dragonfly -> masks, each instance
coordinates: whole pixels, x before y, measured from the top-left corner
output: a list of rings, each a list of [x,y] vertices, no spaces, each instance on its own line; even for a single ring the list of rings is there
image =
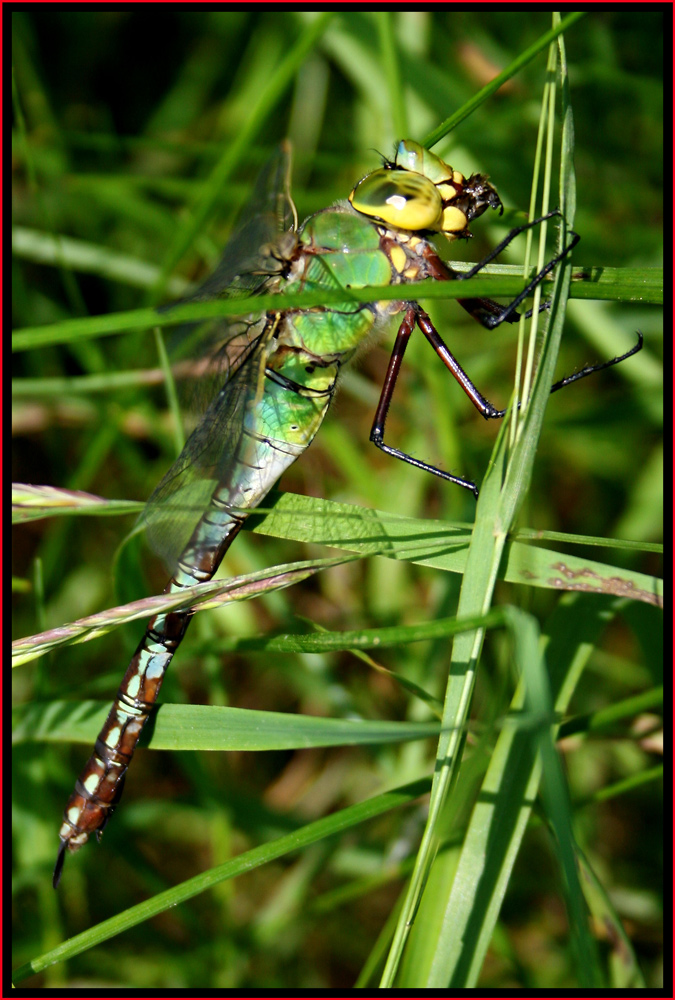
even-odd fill
[[[258,507],[279,478],[308,448],[328,411],[341,371],[363,344],[393,317],[401,319],[369,438],[388,454],[478,495],[477,484],[398,450],[384,441],[386,418],[407,345],[415,327],[421,331],[479,412],[487,419],[504,416],[477,389],[443,341],[423,307],[405,296],[406,285],[426,279],[461,281],[476,275],[520,233],[560,213],[555,211],[512,230],[485,259],[460,274],[441,259],[431,239],[441,234],[451,240],[469,238],[471,223],[488,210],[503,212],[502,201],[485,174],[465,176],[413,140],[402,140],[394,157],[359,181],[347,199],[313,215],[300,225],[290,191],[291,147],[283,142],[255,185],[252,201],[214,272],[188,301],[247,298],[293,291],[337,292],[328,305],[260,311],[197,328],[200,350],[208,360],[202,382],[203,412],[181,453],[149,499],[143,517],[151,546],[165,560],[171,575],[164,593],[173,595],[212,578],[250,512]],[[82,847],[93,833],[99,838],[120,800],[128,768],[144,726],[156,702],[165,673],[195,613],[190,609],[157,614],[149,620],[90,756],[65,807],[52,885],[58,886],[66,856]],[[516,320],[520,304],[572,248],[580,238],[573,232],[569,244],[553,257],[512,302],[505,306],[484,298],[459,298],[459,304],[487,329]],[[640,333],[638,343],[624,355],[583,369],[553,385],[551,392],[630,357],[643,346]],[[401,287],[401,298],[362,303],[357,295],[364,286]]]

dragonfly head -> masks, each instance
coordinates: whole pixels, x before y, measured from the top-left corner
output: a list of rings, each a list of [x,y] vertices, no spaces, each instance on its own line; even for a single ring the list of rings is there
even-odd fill
[[[466,178],[428,150],[411,140],[399,142],[395,161],[385,161],[384,166],[365,176],[355,187],[349,196],[350,203],[357,212],[393,228],[415,232],[442,232],[451,239],[469,237],[468,225],[488,208],[503,210],[498,194],[485,175],[475,174]]]

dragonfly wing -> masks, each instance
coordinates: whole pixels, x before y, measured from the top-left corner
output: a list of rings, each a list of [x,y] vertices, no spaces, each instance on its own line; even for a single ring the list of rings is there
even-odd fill
[[[225,296],[229,298],[252,295],[264,288],[269,281],[280,273],[289,251],[296,242],[283,236],[297,232],[297,214],[290,192],[291,149],[288,141],[280,145],[275,154],[261,172],[255,184],[253,194],[237,228],[225,247],[220,261],[214,271],[191,297],[182,301],[207,301]]]
[[[161,312],[170,311],[175,305],[224,298],[240,298],[262,293],[283,273],[285,263],[297,242],[297,214],[290,192],[291,151],[290,142],[284,141],[257,178],[251,198],[242,212],[238,225],[228,241],[217,266],[197,290],[190,295],[160,308]],[[194,330],[208,331],[219,323],[183,323],[172,337],[171,352],[174,357],[191,357],[203,353],[193,336]],[[206,338],[206,351],[213,342],[212,336]],[[190,343],[185,344],[186,334],[190,334]]]
[[[170,572],[174,571],[178,558],[185,549],[217,486],[234,474],[247,406],[256,393],[270,350],[270,334],[274,325],[263,317],[258,324],[248,329],[248,342],[239,345],[236,362],[226,374],[221,387],[187,441],[179,456],[151,495],[142,515],[151,547],[162,558]]]
[[[217,484],[224,481],[229,466],[235,461],[249,394],[259,383],[259,372],[267,357],[266,316],[255,315],[236,320],[221,320],[182,325],[173,339],[171,356],[191,359],[180,363],[182,372],[192,384],[183,394],[190,399],[187,408],[197,422],[183,450],[152,495],[143,516],[151,545],[173,573],[177,558],[184,549]],[[194,294],[180,302],[238,298],[274,291],[283,280],[287,259],[296,247],[297,214],[290,193],[291,148],[289,142],[283,142],[257,179],[252,197],[215,270]]]
[[[221,298],[233,299],[274,292],[281,282],[289,259],[297,245],[297,214],[290,192],[291,148],[289,141],[283,141],[256,180],[252,196],[214,271],[193,294],[160,309],[166,313],[175,305],[198,301],[212,301]],[[217,367],[217,360],[226,358],[230,339],[238,337],[240,323],[224,319],[212,321],[182,324],[168,336],[168,351],[176,367],[176,376],[182,379],[180,393],[186,410],[194,421],[206,411],[214,395],[219,392],[223,381]]]

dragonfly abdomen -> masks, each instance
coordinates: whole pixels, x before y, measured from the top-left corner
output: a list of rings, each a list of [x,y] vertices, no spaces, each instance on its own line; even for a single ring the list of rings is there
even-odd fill
[[[155,704],[167,669],[186,632],[194,612],[188,609],[156,615],[149,621],[144,635],[129,664],[112,707],[95,743],[94,750],[78,779],[65,808],[59,834],[61,842],[53,877],[54,887],[58,885],[66,853],[73,853],[86,843],[93,832],[99,837],[121,797],[125,775],[143,729]],[[229,546],[241,527],[244,518],[230,516],[227,529],[221,525],[218,536],[210,546],[203,543],[189,545],[183,557],[192,561],[191,571],[181,565],[165,589],[165,593],[179,593],[187,586],[211,579]],[[195,530],[193,540],[198,536],[207,512]]]
[[[297,351],[283,351],[279,358],[274,351],[269,359],[270,377],[265,379],[264,393],[251,397],[235,458],[214,491],[208,507],[195,526],[189,542],[176,562],[176,569],[164,593],[179,593],[185,588],[211,579],[250,510],[259,505],[284,470],[295,461],[311,442],[329,406],[337,373],[337,365],[315,366],[317,360]],[[165,673],[194,613],[188,609],[157,615],[150,620],[143,637],[130,662],[114,702],[99,735],[92,754],[84,768],[67,803],[59,833],[61,842],[53,877],[54,887],[58,885],[66,854],[76,852],[95,832],[99,837],[121,797],[125,775],[144,726],[157,699]],[[290,419],[279,422],[280,411]]]
[[[168,665],[188,626],[192,613],[187,610],[156,616],[150,621],[143,638],[130,662],[112,707],[95,743],[94,751],[85,766],[66,805],[59,834],[61,841],[53,878],[54,886],[58,885],[66,851],[71,853],[79,849],[93,832],[99,836],[109,819],[121,795],[125,775],[144,726],[155,702]]]

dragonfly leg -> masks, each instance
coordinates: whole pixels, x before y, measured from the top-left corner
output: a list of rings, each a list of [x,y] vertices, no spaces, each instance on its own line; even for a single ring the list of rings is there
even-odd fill
[[[476,408],[485,419],[499,419],[505,415],[506,409],[497,409],[481,394],[437,332],[428,314],[417,303],[409,305],[396,337],[370,435],[370,440],[385,453],[470,490],[477,499],[479,492],[475,483],[465,478],[456,476],[413,457],[385,443],[384,439],[385,423],[409,338],[416,324]],[[596,372],[620,363],[640,351],[643,345],[643,336],[638,330],[638,342],[627,352],[606,362],[587,367],[555,383],[551,388],[552,393]]]
[[[427,313],[421,307],[417,306],[413,310],[416,323],[437,354],[451,373],[476,408],[485,419],[497,419],[503,417],[506,411],[497,409],[479,391],[441,338]]]
[[[571,231],[571,239],[567,246],[550,260],[531,280],[519,295],[509,304],[502,306],[490,299],[458,299],[459,304],[482,325],[492,330],[503,322],[513,322],[518,319],[517,308],[533,291],[553,269],[556,265],[568,255],[580,240],[579,235]],[[486,257],[467,272],[455,273],[455,280],[467,280],[478,273],[511,243],[515,237],[548,219],[561,215],[560,210],[555,210],[543,216],[510,231],[507,235]],[[548,302],[539,307],[540,312],[548,308]],[[526,319],[533,314],[530,309],[526,315]]]
[[[386,454],[404,461],[416,467],[470,490],[477,499],[478,491],[476,484],[470,480],[456,476],[413,457],[384,443],[384,434],[386,419],[405,351],[415,324],[419,322],[418,312],[420,308],[415,305],[409,305],[396,337],[370,435],[370,440]],[[470,386],[471,383],[455,361],[456,367]],[[448,350],[447,354],[452,358]]]
[[[551,388],[550,392],[552,393],[592,374],[620,363],[637,353],[643,348],[643,335],[641,331],[637,331],[638,341],[632,348],[623,354],[608,361],[591,366],[587,366],[577,372],[558,381]]]
[[[499,419],[505,415],[506,409],[496,409],[476,388],[447,347],[435,328],[429,316],[421,307],[417,306],[415,310],[416,322],[438,355],[476,407],[485,419]],[[587,366],[575,373],[560,380],[552,385],[550,392],[554,392],[599,371],[613,366],[622,362],[640,351],[643,345],[643,334],[637,330],[638,341],[632,348],[623,354],[612,359],[592,366]]]
[[[571,242],[558,254],[551,259],[532,279],[521,293],[509,304],[503,305],[491,299],[482,297],[460,298],[456,300],[475,320],[488,329],[493,329],[504,322],[514,323],[521,317],[516,308],[522,303],[561,260],[570,253],[579,240],[579,235],[573,232]],[[463,281],[475,276],[521,233],[549,219],[561,215],[558,209],[510,231],[507,235],[490,253],[467,272],[459,272],[443,261],[434,250],[428,248],[424,255],[429,275],[437,280],[452,280]],[[543,302],[538,308],[538,313],[549,309],[549,302]],[[534,312],[530,309],[524,315],[528,319]]]

